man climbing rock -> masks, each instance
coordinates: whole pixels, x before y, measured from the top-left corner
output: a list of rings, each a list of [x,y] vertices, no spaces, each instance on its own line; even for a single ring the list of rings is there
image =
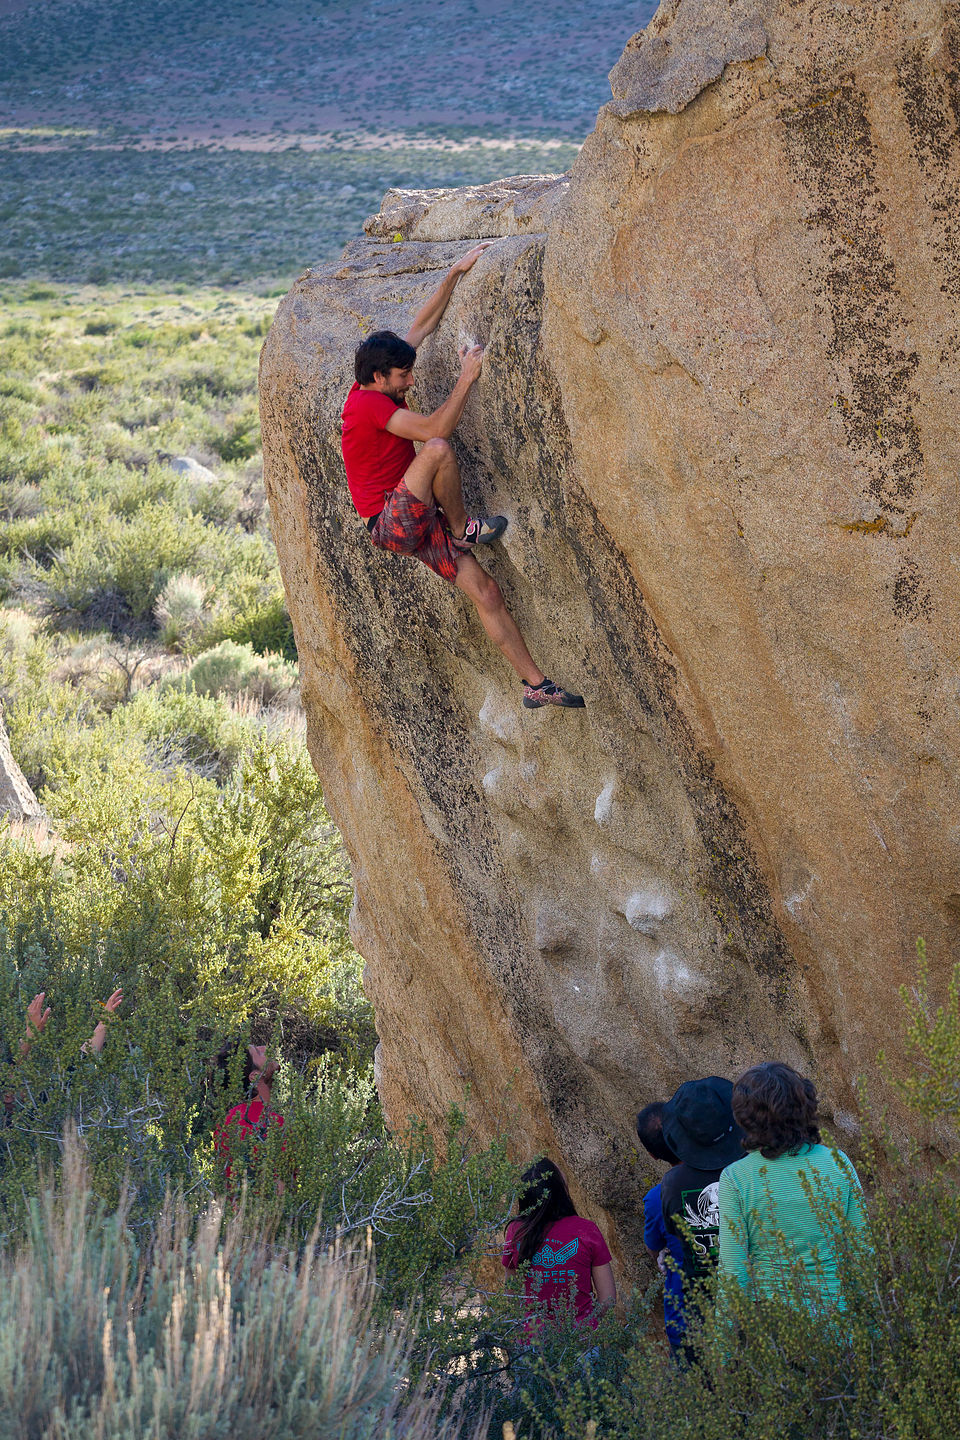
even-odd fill
[[[552,683],[531,657],[521,633],[507,610],[499,585],[479,566],[473,551],[500,538],[508,523],[504,516],[467,516],[457,461],[449,442],[482,367],[483,349],[478,345],[460,350],[460,377],[447,399],[428,416],[409,409],[405,398],[415,383],[413,372],[417,348],[437,327],[456,285],[487,247],[478,244],[450,268],[444,280],[417,315],[405,339],[390,331],[375,331],[360,344],[355,355],[355,381],[343,408],[342,451],[352,500],[376,547],[415,557],[466,594],[475,605],[484,628],[524,683],[523,707],[533,710],[544,706],[583,707],[584,699]]]

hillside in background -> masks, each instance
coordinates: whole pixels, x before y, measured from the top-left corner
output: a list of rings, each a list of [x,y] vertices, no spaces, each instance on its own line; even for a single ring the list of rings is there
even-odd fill
[[[205,283],[284,287],[299,269],[337,254],[392,185],[415,188],[484,182],[511,173],[561,172],[569,167],[609,92],[606,76],[629,35],[646,23],[655,8],[651,0],[604,0],[590,8],[565,0],[548,17],[504,3],[443,0],[412,13],[377,3],[196,4],[194,0],[165,0],[144,10],[105,0],[0,4],[0,277],[36,276],[70,282]]]
[[[5,4],[0,15],[0,107],[14,125],[59,124],[105,128],[158,140],[310,134],[348,127],[380,132],[433,126],[559,135],[582,140],[607,96],[605,77],[630,34],[645,25],[656,7],[650,0],[561,0],[546,13],[505,0],[437,0],[413,10],[384,2],[285,0],[267,5],[250,0],[202,5],[193,0],[162,0],[146,8],[105,0],[50,0],[42,4]]]

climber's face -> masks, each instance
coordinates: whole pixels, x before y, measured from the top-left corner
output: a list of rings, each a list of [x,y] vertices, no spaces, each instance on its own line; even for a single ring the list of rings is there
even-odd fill
[[[415,384],[413,366],[403,369],[393,366],[385,376],[380,372],[375,372],[375,381],[378,389],[398,403],[403,400],[406,394]]]

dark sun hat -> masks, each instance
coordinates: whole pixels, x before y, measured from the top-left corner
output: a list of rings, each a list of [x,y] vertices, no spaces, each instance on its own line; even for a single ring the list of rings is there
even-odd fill
[[[716,1075],[683,1083],[664,1107],[662,1115],[662,1129],[664,1138],[680,1159],[695,1168],[707,1170],[720,1169],[744,1157],[741,1141],[743,1133],[734,1120],[731,1103],[733,1086],[731,1081]]]

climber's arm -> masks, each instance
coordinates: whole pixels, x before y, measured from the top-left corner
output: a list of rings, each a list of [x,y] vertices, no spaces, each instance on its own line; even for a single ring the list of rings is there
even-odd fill
[[[446,400],[432,414],[424,415],[400,406],[393,412],[385,427],[390,433],[416,441],[425,441],[435,438],[449,439],[462,415],[470,389],[479,376],[484,352],[479,345],[460,351],[461,374],[453,390]]]
[[[435,330],[459,280],[476,262],[480,255],[488,247],[489,241],[476,246],[451,267],[440,286],[430,297],[415,318],[412,325],[405,338],[413,348],[417,349],[425,338]]]

